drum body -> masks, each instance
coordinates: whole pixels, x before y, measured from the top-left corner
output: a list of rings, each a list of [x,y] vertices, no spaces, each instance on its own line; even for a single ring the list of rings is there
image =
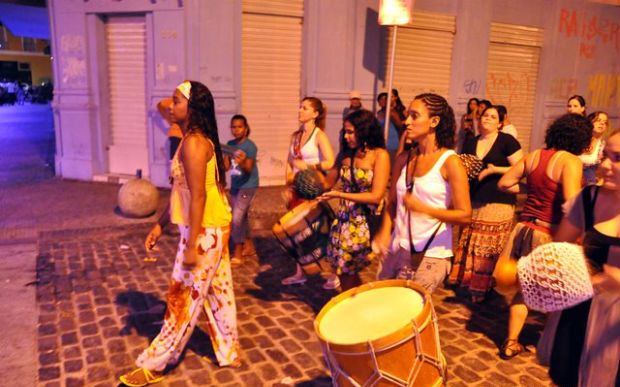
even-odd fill
[[[327,247],[330,227],[334,217],[334,213],[329,205],[315,200],[304,202],[285,214],[274,226],[272,230],[276,238],[287,253],[298,262],[307,274],[314,274],[321,271],[321,259],[325,256]]]
[[[369,283],[347,291],[335,297],[325,305],[315,320],[314,325],[332,376],[334,386],[440,386],[445,383],[446,371],[445,359],[441,353],[436,314],[432,305],[430,294],[422,287],[409,280],[389,280]]]

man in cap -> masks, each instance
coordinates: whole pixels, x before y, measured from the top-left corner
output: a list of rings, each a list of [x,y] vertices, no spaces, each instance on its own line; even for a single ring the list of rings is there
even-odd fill
[[[352,90],[349,94],[350,106],[343,109],[343,122],[348,116],[348,115],[355,111],[363,109],[362,108],[361,97],[361,93],[357,90]]]

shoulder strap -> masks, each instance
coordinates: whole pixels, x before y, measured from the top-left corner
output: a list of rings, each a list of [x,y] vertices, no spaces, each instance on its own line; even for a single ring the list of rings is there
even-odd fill
[[[586,186],[582,192],[583,209],[584,213],[585,221],[585,229],[588,230],[592,229],[594,225],[594,206],[598,196],[599,190],[599,186],[594,186],[595,191],[593,199],[591,192],[593,186]]]

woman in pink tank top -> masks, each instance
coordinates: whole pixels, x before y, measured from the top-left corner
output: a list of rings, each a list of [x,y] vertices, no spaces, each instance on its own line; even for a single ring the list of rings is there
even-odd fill
[[[552,241],[552,234],[562,218],[562,203],[579,193],[581,186],[582,164],[577,155],[589,146],[592,133],[592,125],[585,117],[575,114],[566,114],[555,120],[547,129],[545,139],[546,147],[533,151],[510,169],[500,180],[498,186],[502,191],[519,193],[519,181],[525,176],[527,180],[527,199],[519,221],[512,232],[498,262],[494,275],[497,285],[496,289],[511,299],[508,329],[508,337],[501,348],[500,355],[503,359],[512,358],[524,350],[518,339],[527,317],[528,311],[521,294],[516,285],[516,262],[519,258],[528,254],[538,246]]]

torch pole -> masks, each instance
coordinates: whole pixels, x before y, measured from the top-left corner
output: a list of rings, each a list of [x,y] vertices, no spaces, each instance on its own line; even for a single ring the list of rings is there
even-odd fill
[[[391,102],[392,96],[393,80],[394,66],[395,56],[396,42],[398,26],[394,24],[391,45],[391,51],[389,64],[387,95],[385,114],[384,133],[386,145],[387,145],[389,133],[390,117]]]

